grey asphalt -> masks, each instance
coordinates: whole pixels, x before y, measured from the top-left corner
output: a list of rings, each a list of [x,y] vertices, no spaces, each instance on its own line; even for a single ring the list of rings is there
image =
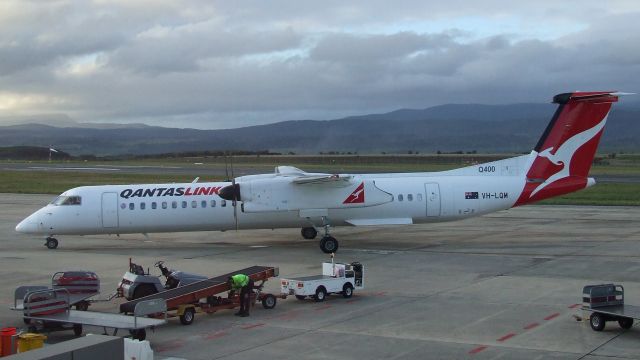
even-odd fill
[[[582,286],[612,281],[625,285],[627,303],[640,305],[640,207],[529,206],[458,222],[386,228],[338,228],[333,232],[342,244],[336,260],[345,262],[360,261],[366,266],[366,288],[347,300],[335,294],[322,303],[292,299],[279,300],[275,309],[254,308],[250,318],[237,318],[229,310],[210,315],[197,315],[193,325],[183,326],[175,319],[148,336],[157,358],[216,359],[278,358],[283,359],[418,359],[640,359],[640,324],[627,331],[610,322],[603,332],[593,332],[586,323],[575,319],[584,315],[578,308]],[[129,257],[149,268],[156,260],[164,260],[171,268],[211,275],[217,275],[256,264],[278,266],[283,277],[314,275],[320,271],[320,263],[329,258],[318,250],[317,241],[301,240],[298,229],[227,232],[210,232],[109,236],[62,236],[59,250],[46,250],[41,239],[13,232],[16,223],[49,200],[50,195],[0,195],[0,326],[24,327],[20,314],[9,310],[15,286],[26,284],[46,284],[53,272],[65,269],[90,269],[101,275],[104,296],[113,291],[127,267]],[[53,343],[72,338],[71,332],[50,333],[47,342]],[[92,310],[117,311],[118,301],[92,306]],[[279,281],[268,281],[267,290],[278,293]],[[102,333],[100,328],[86,328],[88,332]]]

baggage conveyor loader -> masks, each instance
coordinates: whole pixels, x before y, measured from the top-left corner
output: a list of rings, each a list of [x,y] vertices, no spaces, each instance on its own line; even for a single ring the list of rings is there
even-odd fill
[[[270,309],[276,306],[276,297],[271,294],[261,293],[265,282],[270,278],[278,276],[279,272],[278,267],[260,266],[254,266],[172,289],[160,292],[124,303],[120,305],[120,313],[132,313],[139,302],[160,299],[166,302],[169,317],[178,316],[182,325],[189,325],[194,321],[196,313],[213,313],[220,310],[237,308],[240,304],[238,293],[224,298],[219,295],[231,290],[227,281],[229,277],[240,273],[248,276],[256,283],[261,282],[254,287],[255,291],[252,296],[252,305],[257,301],[261,301],[264,308]]]

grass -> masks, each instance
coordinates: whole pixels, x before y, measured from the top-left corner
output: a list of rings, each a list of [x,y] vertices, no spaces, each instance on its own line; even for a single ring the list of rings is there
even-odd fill
[[[595,205],[618,206],[640,206],[640,183],[601,183],[587,189],[573,193],[549,199],[539,202],[539,204],[550,205]]]
[[[42,194],[59,194],[71,188],[80,186],[114,184],[162,183],[189,182],[194,178],[188,178],[182,175],[142,174],[136,174],[116,173],[118,174],[104,173],[68,172],[57,172],[49,171],[45,172],[29,171],[4,171],[0,173],[0,193],[19,193]]]

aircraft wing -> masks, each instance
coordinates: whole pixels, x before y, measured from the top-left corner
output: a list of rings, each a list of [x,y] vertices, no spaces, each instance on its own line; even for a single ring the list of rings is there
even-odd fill
[[[338,187],[347,186],[352,183],[353,176],[342,176],[335,174],[322,174],[320,175],[298,176],[292,180],[292,183],[298,185],[319,185],[323,184],[328,185],[332,185]]]

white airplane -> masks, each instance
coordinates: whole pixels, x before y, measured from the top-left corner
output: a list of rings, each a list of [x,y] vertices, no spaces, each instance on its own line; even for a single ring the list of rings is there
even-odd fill
[[[481,215],[584,189],[596,183],[588,174],[611,106],[623,92],[576,92],[556,95],[553,100],[559,107],[533,151],[527,155],[441,172],[369,174],[338,174],[308,173],[294,167],[280,166],[271,174],[241,176],[230,182],[87,186],[69,189],[49,204],[33,213],[16,226],[17,232],[45,235],[47,248],[54,249],[59,245],[53,235],[82,235],[280,228],[300,227],[302,236],[307,239],[316,238],[318,228],[324,228],[324,235],[320,241],[320,247],[326,254],[338,250],[338,241],[328,233],[332,226],[400,225],[457,220]]]

